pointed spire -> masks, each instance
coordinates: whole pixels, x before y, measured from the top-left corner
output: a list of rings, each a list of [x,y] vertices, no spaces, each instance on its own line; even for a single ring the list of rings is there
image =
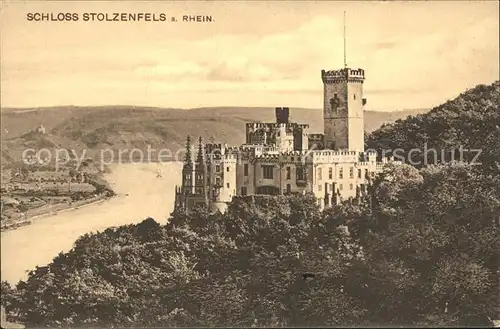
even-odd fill
[[[191,146],[191,139],[189,135],[188,135],[186,139],[186,150],[184,162],[185,164],[192,165],[192,161]]]
[[[204,161],[203,146],[202,142],[202,138],[200,135],[199,139],[198,150],[196,162],[198,164],[202,164]]]

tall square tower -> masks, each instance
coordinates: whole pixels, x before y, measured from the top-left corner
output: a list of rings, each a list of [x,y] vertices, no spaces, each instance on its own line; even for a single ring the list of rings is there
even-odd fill
[[[322,70],[321,73],[324,86],[324,107],[323,111],[324,125],[324,144],[326,149],[345,149],[351,151],[364,152],[364,106],[366,101],[363,97],[364,70],[360,69],[351,69],[347,67],[343,69],[328,71]]]

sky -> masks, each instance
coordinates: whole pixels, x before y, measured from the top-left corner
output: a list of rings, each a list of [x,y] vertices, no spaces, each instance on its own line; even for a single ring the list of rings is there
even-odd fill
[[[366,110],[392,111],[436,106],[479,84],[489,84],[499,79],[499,1],[368,2],[312,1],[240,1],[166,2],[150,1],[124,2],[2,1],[0,9],[1,75],[0,101],[2,107],[126,105],[184,108],[219,106],[277,106],[321,108],[323,90],[320,71],[343,68],[343,12],[346,11],[347,66],[365,69],[364,97],[368,99]],[[145,12],[177,17],[178,22],[84,22],[82,14],[92,12],[109,14]],[[37,22],[27,20],[27,13],[78,13],[79,21]],[[212,15],[213,22],[182,22],[182,15]]]

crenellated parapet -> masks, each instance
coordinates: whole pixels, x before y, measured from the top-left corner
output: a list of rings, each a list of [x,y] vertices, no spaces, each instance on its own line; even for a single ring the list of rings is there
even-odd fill
[[[311,153],[312,158],[315,163],[357,163],[359,159],[359,153],[355,151],[350,151],[328,150],[312,150]]]
[[[250,123],[246,123],[246,126],[247,130],[257,130],[262,129],[268,131],[285,127],[286,128],[290,131],[294,130],[294,128],[299,128],[306,129],[310,127],[310,125],[308,124],[290,123],[292,122],[282,123],[274,123],[256,122],[252,122]]]
[[[352,82],[363,82],[365,78],[364,71],[363,69],[359,69],[343,68],[345,69],[332,70],[328,71],[324,70],[321,71],[321,76],[324,84],[334,83],[338,83],[347,81]]]
[[[263,154],[261,155],[255,156],[254,160],[257,161],[264,162],[279,163],[281,162],[281,158],[280,154]]]

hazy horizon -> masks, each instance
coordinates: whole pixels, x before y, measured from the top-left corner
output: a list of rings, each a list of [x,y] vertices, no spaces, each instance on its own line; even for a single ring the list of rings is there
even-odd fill
[[[433,108],[479,84],[491,84],[499,79],[499,3],[491,1],[477,2],[454,1],[440,2],[329,2],[325,1],[289,2],[135,2],[24,2],[2,1],[1,6],[1,108],[21,108],[75,106],[129,106],[186,109],[205,107],[272,107],[285,106],[320,110],[323,104],[320,71],[343,68],[343,11],[347,11],[347,63],[349,67],[365,69],[365,96],[368,100],[366,111],[388,111]],[[33,22],[26,19],[27,13],[34,13],[139,12],[164,13],[168,16],[197,15],[212,15],[213,23],[121,22]]]
[[[131,105],[121,104],[90,105],[66,105],[62,105],[18,107],[8,106],[0,106],[0,110],[25,110],[28,112],[34,110],[61,108],[67,108],[71,107],[78,108],[90,108],[113,107],[117,108],[121,107],[128,108],[138,108],[147,109],[149,108],[163,110],[187,110],[185,111],[204,109],[237,109],[268,108],[272,109],[276,106],[246,106],[242,105],[234,106],[229,105],[225,106],[204,106],[189,108],[168,107],[158,106]],[[365,111],[374,112],[403,112],[415,110],[429,110],[433,107],[428,108],[410,108],[396,109],[392,111],[387,111],[383,109],[365,109]],[[292,110],[315,110],[322,111],[322,108],[284,106],[289,108]]]

